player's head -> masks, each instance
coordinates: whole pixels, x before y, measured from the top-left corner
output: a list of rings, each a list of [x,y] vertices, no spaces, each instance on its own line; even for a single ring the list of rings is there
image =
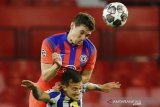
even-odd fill
[[[80,12],[78,15],[77,14],[73,20],[73,24],[74,22],[75,26],[81,26],[82,25],[88,28],[88,30],[93,31],[95,28],[95,21],[93,17],[89,14],[88,13],[84,13]]]
[[[77,101],[80,100],[80,96],[82,91],[82,76],[76,71],[72,69],[68,68],[67,69],[63,74],[62,76],[62,80],[61,83],[62,81],[62,86],[64,91],[67,96],[73,100]]]
[[[95,21],[93,17],[89,14],[87,13],[83,13],[81,12],[77,15],[76,15],[71,24],[71,28],[69,32],[69,42],[75,45],[79,45],[83,43],[83,41],[89,37],[94,30],[95,28]]]

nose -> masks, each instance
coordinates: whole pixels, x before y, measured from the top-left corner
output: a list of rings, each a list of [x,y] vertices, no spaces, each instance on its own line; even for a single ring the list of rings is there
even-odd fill
[[[76,94],[79,95],[81,93],[81,89],[77,90]]]

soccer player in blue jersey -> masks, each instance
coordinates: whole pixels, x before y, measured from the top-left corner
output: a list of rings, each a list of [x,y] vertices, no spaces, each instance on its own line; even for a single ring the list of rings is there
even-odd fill
[[[37,84],[31,81],[27,80],[23,80],[22,82],[22,86],[30,89],[31,90],[33,95],[36,99],[47,103],[46,107],[82,107],[82,98],[83,94],[85,91],[94,90],[106,92],[109,92],[114,89],[120,88],[120,84],[117,82],[112,82],[101,85],[93,84],[94,83],[89,83],[83,84],[82,81],[82,76],[77,72],[73,69],[68,68],[64,73],[63,73],[61,82],[62,84],[62,90],[60,91],[55,91],[51,89],[52,90],[45,91],[45,92],[40,89],[37,85]]]
[[[95,21],[93,17],[89,14],[80,12],[76,15],[71,23],[70,28],[71,29],[67,32],[52,35],[43,40],[42,46],[41,49],[41,75],[37,83],[38,86],[44,91],[50,89],[56,82],[60,81],[63,73],[63,67],[67,67],[72,68],[81,73],[83,83],[85,83],[89,81],[95,64],[97,55],[97,51],[95,47],[91,41],[90,42],[89,38],[91,35],[95,28]],[[44,103],[37,101],[30,93],[29,102],[29,107],[45,107],[45,103]]]

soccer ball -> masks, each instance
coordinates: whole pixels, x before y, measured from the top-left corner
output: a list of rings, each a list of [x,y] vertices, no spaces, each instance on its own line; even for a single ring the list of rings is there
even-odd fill
[[[115,28],[123,26],[127,22],[128,16],[128,12],[127,7],[123,4],[119,2],[113,2],[105,6],[105,7],[103,11],[103,19],[104,21],[107,25]]]

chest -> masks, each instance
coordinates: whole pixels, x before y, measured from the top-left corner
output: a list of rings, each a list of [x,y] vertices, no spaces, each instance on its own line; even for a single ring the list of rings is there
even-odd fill
[[[58,99],[52,99],[51,98],[50,103],[47,103],[47,107],[82,107],[82,103],[80,99],[80,101],[72,101],[67,97],[65,98],[61,98],[57,100]]]
[[[64,44],[64,47],[59,47],[60,57],[61,55],[62,61],[63,66],[72,68],[77,69],[83,68],[86,64],[89,59],[89,54],[88,49],[84,46],[80,46],[74,47],[76,46],[71,46],[67,45],[66,47]]]

